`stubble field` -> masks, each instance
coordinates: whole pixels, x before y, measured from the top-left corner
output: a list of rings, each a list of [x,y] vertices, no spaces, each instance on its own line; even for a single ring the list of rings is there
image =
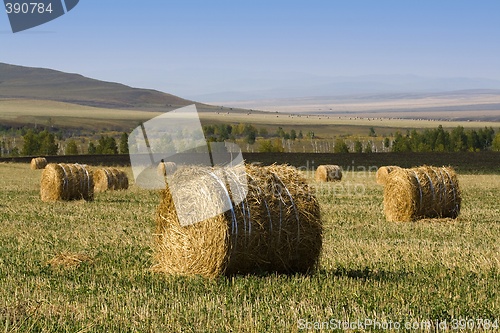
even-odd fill
[[[465,319],[494,331],[495,322],[500,326],[500,209],[498,202],[500,175],[462,174],[459,179],[463,195],[462,213],[457,220],[428,220],[411,223],[388,223],[382,213],[382,188],[376,185],[373,173],[347,172],[341,183],[325,185],[315,184],[310,173],[306,175],[316,187],[325,230],[323,251],[319,270],[309,275],[258,275],[223,277],[213,280],[194,277],[170,277],[151,272],[151,245],[154,229],[154,213],[159,201],[158,194],[132,186],[128,191],[97,194],[94,202],[42,203],[39,198],[40,171],[32,171],[25,164],[0,164],[0,323],[0,332],[291,332],[318,327],[332,330],[343,322],[371,331],[382,331],[389,325],[413,325],[421,331],[435,332],[437,325],[463,325]],[[371,322],[385,327],[366,326]]]

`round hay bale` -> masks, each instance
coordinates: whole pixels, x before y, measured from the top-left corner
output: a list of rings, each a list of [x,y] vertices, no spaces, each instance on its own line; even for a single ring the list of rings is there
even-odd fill
[[[455,218],[459,215],[461,204],[461,194],[456,173],[451,167],[436,167],[424,166],[411,169],[395,169],[388,175],[384,191],[384,213],[388,221],[400,221],[404,222],[427,218]]]
[[[85,166],[77,164],[48,164],[42,173],[40,194],[42,201],[47,202],[61,201],[78,200],[83,199],[87,201],[92,201],[94,196],[94,186],[93,175]]]
[[[185,196],[179,201],[198,211],[215,211],[225,203],[230,203],[230,209],[224,213],[216,215],[194,224],[182,226],[178,218],[173,199],[169,188],[162,191],[160,204],[157,211],[153,270],[175,275],[198,275],[209,277],[241,273],[270,272],[290,273],[295,272],[309,272],[317,266],[322,244],[322,228],[319,205],[304,179],[294,167],[276,165],[261,167],[247,165],[243,171],[238,173],[232,168],[187,167],[178,170],[170,184],[172,192],[181,189],[180,193]],[[230,184],[242,183],[238,177],[246,177],[248,191],[240,203],[234,204],[240,193],[232,193]],[[223,198],[213,193],[226,193]]]
[[[43,169],[46,167],[47,163],[47,162],[46,158],[42,157],[36,157],[31,160],[30,167],[32,170]]]
[[[159,177],[160,176],[164,176],[164,177],[168,174],[172,174],[177,170],[177,166],[175,162],[160,162],[157,169]]]
[[[342,171],[340,166],[336,165],[321,165],[316,169],[315,176],[315,180],[319,182],[341,181],[342,177]]]
[[[376,180],[377,184],[381,185],[385,185],[387,180],[388,175],[393,171],[393,170],[401,168],[398,166],[383,166],[378,169],[376,173]]]
[[[128,189],[129,183],[128,177],[124,171],[113,168],[100,168],[93,173],[94,181],[94,190],[96,193],[105,191],[110,190],[124,190]]]

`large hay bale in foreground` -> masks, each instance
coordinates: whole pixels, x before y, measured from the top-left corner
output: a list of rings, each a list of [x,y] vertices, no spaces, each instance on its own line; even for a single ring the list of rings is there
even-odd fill
[[[336,165],[321,165],[316,169],[315,176],[315,180],[321,182],[340,181],[342,178],[342,171],[340,166]]]
[[[46,158],[42,157],[36,157],[31,160],[30,167],[32,170],[43,169],[46,167],[47,163],[47,162]]]
[[[384,213],[388,221],[412,221],[424,218],[455,218],[459,215],[461,203],[461,194],[456,173],[451,167],[436,167],[424,166],[411,169],[395,169],[388,175],[384,190]]]
[[[400,167],[398,166],[383,166],[379,168],[376,173],[376,180],[377,184],[384,185],[386,184],[388,175],[393,171],[396,169],[400,169]]]
[[[157,211],[154,257],[154,270],[176,275],[199,275],[207,277],[215,277],[223,274],[250,273],[268,271],[286,273],[312,271],[317,265],[322,245],[322,227],[318,202],[303,178],[296,169],[288,166],[278,166],[258,167],[247,165],[241,174],[246,178],[248,193],[240,204],[234,204],[239,193],[232,193],[229,184],[241,183],[234,168],[217,168],[189,167],[178,169],[171,183],[171,188],[163,191],[161,201]],[[230,210],[194,224],[182,226],[177,215],[171,192],[181,189],[183,197],[180,201],[194,210],[205,211],[212,211],[224,204],[230,203]],[[224,198],[220,197],[215,193],[225,193]]]
[[[175,162],[161,162],[158,164],[157,171],[159,176],[164,176],[164,177],[168,174],[172,174],[177,170],[177,166]]]
[[[83,199],[87,201],[93,200],[94,194],[94,186],[93,175],[84,165],[76,164],[48,164],[42,173],[40,195],[41,193],[41,200],[45,202],[61,201],[78,200]]]
[[[94,190],[96,193],[105,191],[110,190],[124,190],[128,189],[129,183],[128,177],[124,171],[113,168],[100,168],[93,173],[94,183]]]

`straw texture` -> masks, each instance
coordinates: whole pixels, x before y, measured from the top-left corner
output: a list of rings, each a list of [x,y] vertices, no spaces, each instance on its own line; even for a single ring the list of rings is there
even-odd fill
[[[384,213],[388,221],[412,221],[425,218],[455,218],[460,214],[461,200],[461,194],[458,179],[454,170],[449,167],[439,167],[423,166],[418,168],[406,169],[396,169],[388,175],[386,184],[384,188]]]
[[[43,169],[46,167],[47,163],[47,162],[46,158],[42,157],[36,157],[31,160],[30,167],[32,170]]]
[[[114,168],[100,168],[94,172],[94,190],[96,193],[100,192],[118,190],[124,190],[128,189],[129,183],[128,177],[124,171]]]
[[[340,166],[336,165],[321,165],[316,169],[315,176],[315,180],[320,182],[324,182],[339,181],[342,179],[342,170]]]
[[[157,211],[157,221],[154,251],[154,270],[175,275],[199,275],[207,277],[214,277],[225,274],[252,273],[268,271],[286,273],[312,271],[317,265],[322,245],[322,229],[319,206],[315,196],[311,193],[304,179],[295,168],[279,165],[260,167],[247,165],[244,172],[239,173],[233,168],[217,168],[189,167],[178,169],[173,180],[170,184],[172,191],[181,189],[185,197],[181,202],[197,210],[210,211],[230,201],[230,210],[191,225],[182,226],[177,216],[175,206],[169,189],[162,191],[160,204]],[[235,198],[242,198],[241,193],[232,193],[228,183],[234,184],[246,180],[248,191],[240,203],[235,204]],[[226,197],[221,197],[213,193],[226,193]],[[201,177],[203,182],[195,181]]]
[[[396,169],[400,169],[400,167],[398,166],[383,166],[379,168],[376,173],[376,180],[377,184],[381,185],[385,185],[386,184],[388,175],[394,170]]]
[[[93,175],[84,165],[74,164],[48,164],[42,173],[40,190],[41,200],[45,202],[61,201],[78,200],[83,199],[87,201],[93,200],[94,196],[94,188]]]

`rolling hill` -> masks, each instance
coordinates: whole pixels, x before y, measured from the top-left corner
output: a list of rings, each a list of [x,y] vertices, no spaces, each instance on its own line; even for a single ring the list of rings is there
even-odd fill
[[[38,100],[48,100],[102,108],[125,109],[156,109],[164,107],[178,107],[196,103],[173,95],[154,90],[133,88],[122,84],[91,79],[78,74],[72,74],[50,69],[26,67],[0,63],[0,98]]]

